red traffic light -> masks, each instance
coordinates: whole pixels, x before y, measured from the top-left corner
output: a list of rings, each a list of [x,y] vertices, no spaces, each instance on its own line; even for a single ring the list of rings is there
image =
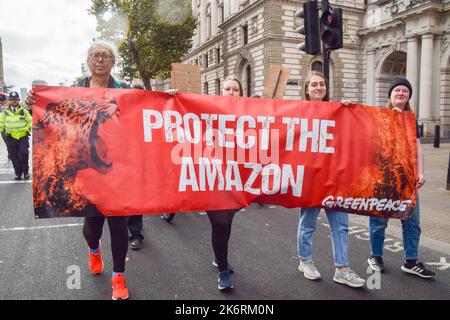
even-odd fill
[[[323,12],[323,13],[320,19],[321,27],[321,38],[324,44],[325,50],[335,50],[339,49],[343,47],[343,41],[342,8],[336,8],[331,11],[330,10]]]

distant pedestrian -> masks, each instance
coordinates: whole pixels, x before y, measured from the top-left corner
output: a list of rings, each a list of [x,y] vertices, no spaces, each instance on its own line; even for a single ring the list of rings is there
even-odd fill
[[[0,132],[5,132],[5,142],[8,150],[8,154],[12,161],[15,173],[15,180],[21,180],[22,176],[26,180],[30,179],[29,170],[29,137],[31,133],[32,121],[31,115],[23,105],[20,105],[20,99],[19,95],[15,90],[9,93],[8,101],[8,105],[0,114]]]
[[[420,225],[420,211],[419,196],[417,192],[417,200],[416,205],[409,219],[405,220],[401,220],[402,226],[405,262],[401,267],[402,271],[424,278],[433,278],[435,273],[427,269],[418,259],[418,250],[421,232]],[[385,230],[388,224],[389,218],[370,217],[369,221],[370,237],[371,256],[368,260],[369,265],[373,270],[381,272],[385,271],[384,263],[382,258],[385,235]],[[386,107],[388,109],[392,109],[399,113],[403,111],[410,111],[411,109],[409,101],[412,95],[412,88],[410,83],[406,78],[398,77],[392,80],[390,84],[388,94],[389,100]],[[423,151],[420,140],[420,133],[416,121],[416,130],[418,173],[417,190],[425,184],[424,169],[424,160]]]
[[[261,96],[257,94],[254,94],[250,97],[253,98],[261,98]],[[262,203],[259,203],[258,201],[258,205],[261,207],[262,207],[266,206]]]
[[[129,239],[129,245],[131,249],[135,250],[139,250],[143,245],[143,243],[144,237],[142,233],[143,225],[143,216],[141,215],[133,215],[128,217],[128,229],[130,234]],[[138,84],[134,84],[132,88],[135,89],[145,89],[142,85]]]
[[[4,92],[0,92],[0,111],[3,111],[4,107],[6,107],[6,104],[7,96]]]
[[[366,281],[360,277],[349,267],[348,252],[348,213],[336,211],[335,210],[325,209],[328,221],[330,226],[332,246],[333,251],[335,268],[334,281],[352,287],[363,287]],[[313,235],[316,229],[317,219],[321,209],[320,207],[313,207],[311,208],[302,208],[300,214],[300,218],[297,237],[298,247],[298,255],[300,259],[300,263],[298,268],[308,280],[319,280],[321,276],[313,261],[312,249]],[[307,75],[304,85],[304,94],[305,100],[318,101],[328,101],[328,89],[327,82],[323,74],[316,71],[312,71]],[[349,102],[343,102],[344,105]]]
[[[7,96],[5,93],[1,92],[0,93],[0,114],[7,106]],[[1,135],[3,140],[6,146],[6,133],[4,129],[2,132],[1,130]],[[10,157],[8,153],[8,162],[10,159]]]

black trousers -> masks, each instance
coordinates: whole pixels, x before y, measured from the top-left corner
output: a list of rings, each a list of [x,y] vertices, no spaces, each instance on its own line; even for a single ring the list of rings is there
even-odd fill
[[[98,248],[100,239],[102,235],[102,232],[105,219],[108,219],[111,241],[111,247],[113,262],[113,272],[125,272],[125,261],[128,248],[128,241],[127,218],[126,216],[117,216],[115,217],[87,217],[84,219],[83,234],[88,244],[89,248],[94,249]]]
[[[143,216],[141,215],[134,215],[128,217],[128,229],[131,235],[130,240],[133,238],[139,238],[143,241],[144,237],[141,232],[143,228]]]
[[[219,272],[225,271],[227,267],[228,259],[228,242],[230,237],[231,231],[232,221],[236,212],[237,212],[241,209],[234,209],[230,210],[226,210],[206,211],[211,224],[212,230],[212,243],[213,249],[216,259],[218,266]]]
[[[29,137],[25,136],[19,139],[18,140],[7,134],[6,140],[7,150],[13,164],[14,169],[16,176],[24,175],[29,173],[29,166],[28,162],[29,156]]]

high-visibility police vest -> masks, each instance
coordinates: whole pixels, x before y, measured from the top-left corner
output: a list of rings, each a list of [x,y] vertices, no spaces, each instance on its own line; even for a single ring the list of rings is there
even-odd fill
[[[0,115],[0,132],[6,131],[6,133],[10,135],[17,140],[27,135],[31,131],[32,123],[32,118],[30,114],[27,109],[20,105],[16,109],[14,113],[11,107],[9,107],[3,111]]]

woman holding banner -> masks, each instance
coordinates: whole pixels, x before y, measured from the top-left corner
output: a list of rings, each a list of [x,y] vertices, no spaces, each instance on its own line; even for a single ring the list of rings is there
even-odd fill
[[[335,274],[333,278],[334,281],[355,288],[364,286],[365,280],[361,278],[349,268],[348,253],[348,213],[325,209],[331,231],[332,244],[335,266]],[[312,240],[313,234],[316,229],[317,219],[321,209],[319,206],[312,208],[302,208],[300,214],[300,218],[297,237],[298,247],[298,255],[300,259],[300,263],[298,268],[308,280],[319,280],[321,276],[314,264],[312,257]],[[316,101],[328,101],[328,88],[326,79],[322,73],[315,71],[311,71],[307,76],[304,85],[304,94],[305,100]],[[349,103],[342,101],[345,106]]]
[[[405,262],[401,267],[402,271],[424,278],[431,278],[435,276],[435,273],[429,270],[417,259],[418,255],[418,249],[421,231],[420,226],[420,208],[418,194],[416,205],[409,219],[405,220],[401,220],[402,226],[404,249]],[[383,273],[385,269],[382,257],[385,235],[385,230],[388,224],[388,218],[370,217],[369,224],[371,256],[368,260],[369,266],[374,270]],[[388,94],[389,100],[386,107],[388,109],[392,109],[399,113],[403,111],[411,111],[409,101],[412,95],[412,88],[410,83],[406,78],[398,77],[392,80],[390,84]],[[423,150],[420,141],[420,135],[417,123],[416,124],[417,154],[419,179],[416,186],[417,190],[425,184],[424,171],[424,163]]]
[[[218,286],[219,290],[231,289],[233,286],[231,282],[230,276],[234,271],[232,267],[228,262],[228,243],[230,236],[232,223],[235,213],[241,210],[240,209],[207,211],[207,214],[211,224],[212,230],[212,245],[215,256],[215,260],[213,262],[213,266],[217,267],[219,271]],[[222,90],[222,96],[228,96],[239,97],[243,96],[243,91],[241,82],[236,78],[232,77],[228,77],[224,82]]]
[[[126,256],[128,248],[128,239],[127,216],[116,216],[107,218],[110,232],[113,263],[112,284],[112,300],[121,300],[128,299],[129,295],[124,276]],[[101,88],[124,88],[126,85],[114,79],[111,75],[111,71],[115,63],[115,55],[114,51],[110,45],[104,42],[96,41],[89,47],[87,55],[87,63],[91,72],[91,76],[83,79],[76,85],[80,87]],[[99,216],[88,217],[84,218],[83,233],[88,245],[89,263],[89,269],[92,274],[102,274],[104,267],[103,260],[101,256],[101,247],[100,240],[105,219],[101,213],[97,212]],[[35,103],[34,92],[29,91],[26,101],[27,106],[31,106]]]

